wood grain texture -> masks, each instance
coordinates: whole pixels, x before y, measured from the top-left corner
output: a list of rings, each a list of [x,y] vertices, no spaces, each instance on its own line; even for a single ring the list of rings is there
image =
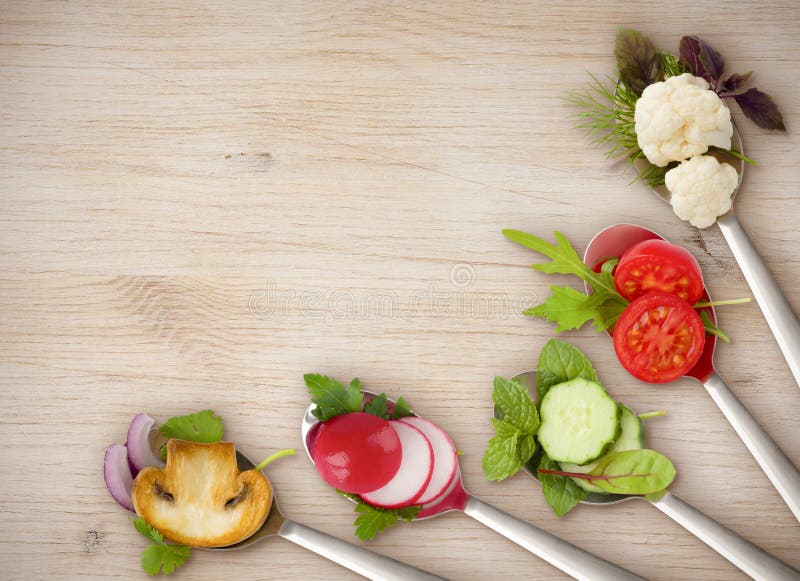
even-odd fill
[[[631,179],[626,166],[605,161],[570,124],[561,96],[593,73],[611,72],[613,31],[618,24],[640,28],[665,48],[675,50],[680,34],[701,34],[725,55],[731,71],[756,70],[756,83],[778,101],[791,132],[776,136],[743,122],[747,151],[760,165],[748,170],[736,210],[795,308],[800,309],[798,157],[800,6],[797,2],[680,3],[584,2],[135,2],[5,1],[0,16],[0,221],[0,439],[0,577],[7,579],[142,577],[137,557],[144,544],[105,490],[100,469],[105,444],[123,440],[130,415],[144,409],[160,419],[210,406],[226,419],[227,436],[254,458],[288,446],[300,447],[299,421],[307,400],[301,373],[319,371],[400,396],[449,431],[462,451],[464,479],[473,493],[558,535],[652,579],[742,580],[740,571],[643,501],[604,508],[580,507],[562,520],[553,516],[533,483],[524,474],[499,484],[483,480],[480,455],[489,438],[491,378],[531,368],[552,327],[520,316],[519,310],[545,296],[550,280],[527,267],[534,257],[500,237],[503,226],[545,234],[557,227],[581,247],[602,227],[621,220],[641,223],[688,247],[700,262],[715,298],[745,297],[749,290],[718,230],[693,230]],[[702,388],[687,379],[661,388],[638,384],[620,369],[607,338],[581,332],[565,334],[591,357],[612,394],[639,410],[668,409],[668,416],[649,422],[651,445],[671,456],[679,470],[675,493],[799,569],[800,527]],[[398,526],[369,544],[373,549],[454,579],[478,580],[499,574],[530,580],[557,578],[562,574],[464,515],[452,514],[428,522]],[[800,393],[757,307],[753,304],[720,310],[721,324],[735,340],[716,354],[721,374],[796,464],[800,464]],[[281,539],[226,556],[197,551],[175,579],[349,579],[352,574]],[[326,487],[299,454],[269,468],[281,507],[291,518],[353,541],[352,507]]]

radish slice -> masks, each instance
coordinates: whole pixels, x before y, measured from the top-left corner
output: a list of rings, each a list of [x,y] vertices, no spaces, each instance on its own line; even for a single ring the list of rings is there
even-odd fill
[[[128,459],[130,463],[132,476],[136,476],[140,470],[147,466],[155,466],[162,468],[166,465],[153,451],[150,444],[150,432],[155,423],[154,419],[144,413],[140,413],[134,417],[129,427],[126,444],[128,453]]]
[[[431,478],[433,470],[433,452],[431,444],[422,432],[412,425],[392,419],[389,423],[398,435],[402,446],[402,457],[400,466],[396,474],[385,486],[360,496],[364,501],[374,506],[382,508],[399,508],[412,505],[424,493]]]
[[[133,479],[128,463],[128,452],[125,446],[118,444],[111,444],[106,448],[104,462],[104,478],[108,489],[112,497],[122,506],[128,510],[134,511],[131,495],[131,491]]]
[[[447,433],[431,421],[422,418],[409,416],[398,420],[419,429],[430,442],[433,451],[434,465],[430,481],[425,491],[415,502],[419,504],[427,504],[445,492],[455,478],[458,466],[456,450],[453,442]]]

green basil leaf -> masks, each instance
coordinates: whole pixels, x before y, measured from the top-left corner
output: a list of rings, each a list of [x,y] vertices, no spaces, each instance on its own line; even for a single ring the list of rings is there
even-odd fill
[[[567,513],[588,496],[588,492],[578,486],[571,478],[559,475],[539,474],[539,479],[541,483],[544,496],[547,503],[559,517]],[[544,453],[539,463],[539,468],[550,470],[561,470],[560,466],[557,461],[552,460]]]

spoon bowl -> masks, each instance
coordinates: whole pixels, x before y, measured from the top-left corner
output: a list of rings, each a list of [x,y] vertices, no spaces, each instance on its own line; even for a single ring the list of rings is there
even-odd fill
[[[588,581],[642,581],[643,578],[611,563],[494,507],[467,492],[463,485],[460,468],[457,468],[455,476],[449,488],[440,497],[423,506],[415,520],[423,520],[453,511],[463,512],[534,554],[577,579]],[[316,406],[312,403],[307,409],[301,423],[301,435],[306,453],[313,464],[314,443],[321,423],[312,413]],[[365,401],[369,401],[378,395],[362,389]],[[395,402],[387,398],[390,412]]]
[[[642,499],[652,504],[743,571],[755,579],[766,581],[783,580],[799,580],[800,573],[690,505],[670,492],[666,490],[649,495],[626,495],[604,494],[590,492],[580,504],[595,505],[611,505],[633,499]],[[516,375],[511,379],[528,391],[532,398],[536,398],[536,371],[527,371]],[[522,469],[535,480],[540,481],[538,473],[539,453],[535,455]],[[502,419],[501,412],[494,406],[493,418]]]

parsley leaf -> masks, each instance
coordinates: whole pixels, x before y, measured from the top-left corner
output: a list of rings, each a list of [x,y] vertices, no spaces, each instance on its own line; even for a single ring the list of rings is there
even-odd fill
[[[554,511],[558,516],[562,516],[568,512],[588,496],[588,492],[577,485],[571,478],[559,475],[543,474],[539,474],[539,479],[542,485],[542,490],[547,504],[552,507]],[[560,465],[543,453],[538,469],[557,470],[561,470]]]
[[[534,436],[539,426],[539,415],[535,404],[532,400],[528,391],[515,382],[496,376],[494,383],[493,397],[496,418],[491,420],[496,434],[490,441],[482,459],[482,467],[486,478],[490,480],[503,480],[518,472],[537,450]]]
[[[162,534],[150,525],[142,517],[130,518],[134,526],[140,534],[152,542],[142,553],[141,564],[144,571],[151,576],[161,573],[170,574],[180,567],[189,556],[191,550],[189,546],[169,544],[164,541]]]
[[[212,443],[220,441],[223,435],[223,422],[221,418],[214,415],[214,410],[204,410],[193,414],[173,417],[159,427],[160,431],[165,437],[203,443]]]
[[[391,416],[391,419],[399,419],[403,417],[408,417],[414,415],[408,406],[406,402],[402,396],[395,402]]]
[[[396,509],[386,509],[375,507],[365,502],[358,495],[337,491],[347,498],[356,502],[355,512],[359,515],[354,522],[356,529],[355,534],[363,541],[372,539],[380,532],[398,523],[401,519],[407,522],[412,522],[422,507],[417,505]]]
[[[552,386],[580,377],[590,381],[598,382],[598,377],[590,361],[578,348],[567,342],[551,339],[545,345],[540,353],[537,365],[536,380],[536,389],[540,401]]]
[[[350,385],[346,387],[336,380],[320,374],[305,374],[304,379],[311,395],[312,402],[317,404],[312,413],[318,420],[324,421],[341,414],[360,411],[363,400],[359,379],[353,379]]]
[[[610,260],[605,262],[599,273],[595,272],[583,262],[567,238],[559,232],[554,233],[557,243],[553,245],[544,240],[533,235],[514,230],[503,230],[503,234],[509,239],[515,242],[551,258],[551,262],[531,265],[534,269],[546,273],[572,274],[579,277],[592,287],[594,294],[588,295],[570,287],[558,286],[550,286],[552,295],[543,303],[526,310],[523,314],[544,318],[557,324],[556,332],[579,328],[590,320],[599,332],[612,327],[628,303],[616,290],[612,273],[615,262]]]
[[[364,412],[367,413],[372,414],[384,419],[389,419],[387,397],[386,395],[382,393],[368,402],[364,408]]]

